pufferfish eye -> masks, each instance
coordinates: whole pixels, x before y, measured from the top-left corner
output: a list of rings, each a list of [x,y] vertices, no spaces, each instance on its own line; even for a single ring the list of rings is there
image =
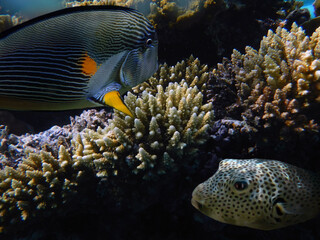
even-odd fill
[[[234,184],[235,189],[239,191],[245,190],[248,186],[248,183],[246,181],[240,180],[241,181],[236,181]]]

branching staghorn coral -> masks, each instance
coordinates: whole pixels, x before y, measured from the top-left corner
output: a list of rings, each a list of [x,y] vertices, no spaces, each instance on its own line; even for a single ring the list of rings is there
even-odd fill
[[[187,59],[182,61],[173,66],[169,66],[165,63],[159,66],[159,70],[147,81],[137,86],[132,89],[133,93],[140,95],[144,90],[155,93],[157,90],[157,86],[160,85],[165,88],[171,83],[176,82],[180,82],[184,79],[189,86],[192,87],[197,86],[203,94],[206,89],[206,84],[209,79],[209,72],[208,65],[201,64],[198,58],[195,59],[192,55]]]
[[[50,217],[55,211],[58,216],[73,199],[79,198],[79,191],[86,192],[87,187],[93,190],[93,196],[85,196],[86,199],[96,198],[98,182],[101,191],[109,200],[121,202],[124,196],[128,197],[128,192],[132,192],[132,186],[123,186],[124,182],[133,182],[140,185],[131,198],[137,200],[144,206],[150,205],[150,195],[143,197],[141,189],[150,185],[149,180],[157,180],[165,174],[178,174],[191,168],[196,170],[202,160],[199,156],[203,153],[203,148],[210,137],[208,130],[213,121],[212,103],[204,104],[203,95],[195,82],[192,87],[183,79],[188,71],[191,79],[197,79],[190,67],[181,75],[178,82],[165,82],[166,87],[159,85],[154,85],[137,95],[130,93],[125,97],[125,102],[134,115],[134,119],[116,110],[112,118],[108,119],[108,123],[104,122],[109,116],[104,112],[97,112],[93,110],[84,113],[82,117],[73,119],[71,124],[62,128],[56,127],[35,137],[31,136],[25,136],[35,145],[31,150],[24,149],[24,153],[14,166],[5,166],[0,172],[0,223],[1,231],[10,233],[12,230],[10,226],[14,227],[23,222],[30,222],[45,215]],[[36,146],[36,139],[42,136],[53,137],[59,132],[66,134],[64,143],[54,138],[51,148],[60,150],[48,152]],[[152,189],[160,186],[166,181],[158,181]],[[191,66],[201,65],[197,59],[192,61],[198,63]],[[180,68],[187,67],[184,62]]]
[[[245,109],[241,116],[254,126],[267,128],[276,125],[283,124],[282,130],[290,128],[300,132],[305,130],[318,131],[319,125],[319,119],[312,111],[319,108],[320,96],[320,77],[319,40],[320,28],[315,32],[311,38],[307,37],[302,29],[294,23],[290,32],[280,27],[274,32],[270,30],[267,36],[262,39],[259,52],[250,47],[246,47],[246,53],[242,55],[239,51],[234,50],[231,58],[233,77],[236,84],[240,105]],[[216,73],[220,74],[228,70],[220,63]]]
[[[196,157],[199,152],[199,147],[206,142],[209,136],[208,129],[213,120],[212,104],[203,104],[203,96],[196,86],[191,87],[183,80],[179,83],[171,83],[164,89],[161,84],[157,86],[157,90],[154,94],[145,90],[140,98],[128,92],[125,102],[134,115],[134,119],[115,110],[115,115],[104,129],[100,128],[97,131],[89,130],[84,131],[78,139],[74,143],[77,149],[74,157],[79,161],[93,161],[100,177],[112,176],[128,172],[128,168],[136,174],[142,175],[144,179],[154,178],[167,172],[179,169],[181,166],[191,164],[197,165],[197,161]]]
[[[59,155],[58,159],[54,158],[50,153],[43,151],[39,154],[31,153],[16,168],[10,167],[6,167],[0,171],[0,232],[8,230],[11,226],[39,215],[45,210],[48,211],[60,207],[70,199],[78,190],[77,188],[83,178],[89,179],[86,173],[87,169],[81,163],[74,161],[64,147],[60,145]]]

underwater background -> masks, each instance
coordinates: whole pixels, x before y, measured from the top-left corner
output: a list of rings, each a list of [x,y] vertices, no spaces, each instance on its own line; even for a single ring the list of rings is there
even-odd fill
[[[155,1],[139,0],[92,1],[20,0],[1,0],[0,30],[3,31],[39,15],[67,7],[112,4],[134,8],[142,12],[156,28],[159,41],[159,70],[147,81],[129,91],[124,98],[127,106],[135,114],[133,119],[120,112],[106,107],[94,109],[51,112],[0,111],[0,239],[231,239],[320,239],[319,218],[278,230],[262,231],[220,223],[202,214],[192,207],[190,202],[193,189],[216,171],[221,160],[225,158],[263,158],[280,160],[308,170],[319,171],[320,136],[319,131],[320,74],[319,29],[319,1],[241,0],[159,0]]]

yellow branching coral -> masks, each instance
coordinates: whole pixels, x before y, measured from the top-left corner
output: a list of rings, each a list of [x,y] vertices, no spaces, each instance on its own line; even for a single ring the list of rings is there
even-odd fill
[[[0,171],[0,231],[4,230],[3,226],[8,226],[9,222],[11,224],[17,223],[35,216],[41,211],[59,207],[67,201],[70,196],[74,194],[81,179],[84,175],[85,171],[79,162],[74,161],[64,147],[60,145],[59,155],[58,159],[54,158],[50,153],[41,150],[40,154],[32,153],[15,168],[11,167],[6,167]]]
[[[145,90],[152,92],[157,92],[157,86],[160,85],[166,88],[169,83],[176,82],[180,82],[183,80],[185,80],[187,84],[191,87],[197,86],[203,94],[206,89],[206,84],[209,78],[209,74],[208,65],[201,64],[198,58],[195,59],[193,56],[190,56],[189,59],[179,62],[174,66],[169,67],[166,63],[159,66],[159,70],[147,81],[133,88],[132,91],[136,94],[142,93]]]
[[[84,131],[74,144],[78,147],[74,156],[77,161],[93,161],[97,170],[97,175],[101,177],[120,174],[120,171],[124,172],[127,171],[142,175],[146,179],[155,177],[168,171],[173,171],[178,169],[178,165],[190,164],[191,160],[195,165],[197,161],[196,157],[200,146],[205,143],[209,136],[207,131],[213,120],[212,104],[203,104],[203,96],[196,86],[191,87],[183,80],[179,83],[171,83],[165,89],[159,84],[155,93],[144,91],[141,98],[129,93],[125,99],[125,103],[134,114],[134,119],[116,110],[114,117],[104,129],[100,128],[97,131],[89,130]]]
[[[262,124],[266,127],[271,126],[272,122],[279,120],[283,122],[287,127],[293,128],[297,131],[310,130],[317,131],[320,124],[313,119],[306,118],[305,113],[317,106],[319,107],[320,97],[320,47],[319,28],[310,38],[294,23],[290,32],[285,29],[279,27],[274,33],[270,29],[267,35],[261,42],[259,52],[247,46],[244,56],[234,49],[232,56],[232,60],[233,70],[238,91],[238,95],[243,106],[247,110],[241,115],[257,126]],[[218,65],[218,71],[223,71],[223,65]]]

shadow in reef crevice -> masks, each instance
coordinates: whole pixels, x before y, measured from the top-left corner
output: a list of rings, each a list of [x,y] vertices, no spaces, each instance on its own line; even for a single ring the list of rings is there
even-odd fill
[[[29,133],[38,133],[46,130],[56,125],[61,126],[65,125],[70,124],[70,117],[79,116],[83,111],[89,109],[75,109],[77,110],[54,111],[9,111],[15,118],[20,120],[29,125],[30,125],[33,130],[32,132],[27,131],[19,134]],[[105,108],[108,111],[113,111],[108,107],[94,108],[98,110]],[[13,128],[9,133],[16,133]]]

